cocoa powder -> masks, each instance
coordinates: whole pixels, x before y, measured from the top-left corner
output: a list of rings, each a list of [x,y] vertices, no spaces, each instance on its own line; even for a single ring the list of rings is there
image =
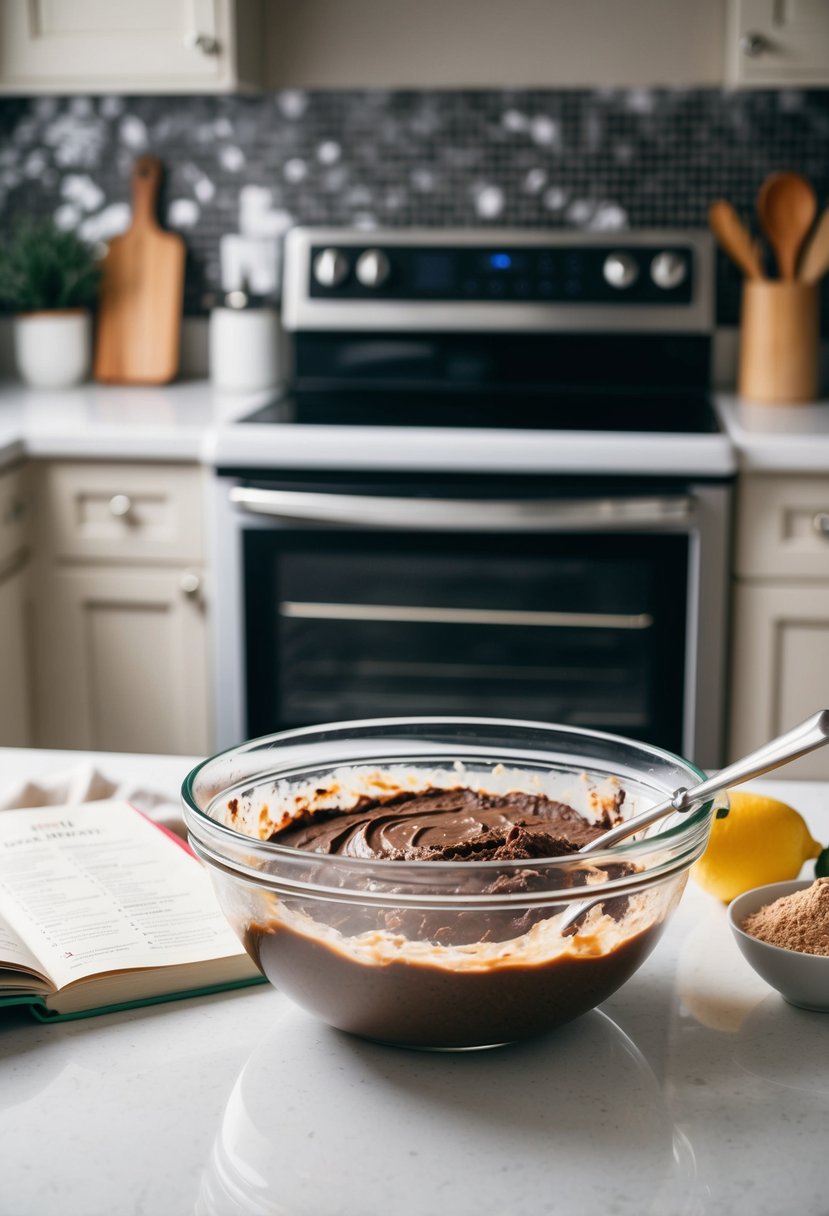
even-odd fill
[[[745,932],[769,944],[811,954],[829,956],[829,877],[819,878],[809,887],[780,898],[747,917],[741,926]]]

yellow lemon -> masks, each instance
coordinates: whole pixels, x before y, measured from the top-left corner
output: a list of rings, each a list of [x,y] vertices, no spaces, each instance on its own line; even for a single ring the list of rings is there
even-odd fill
[[[821,847],[811,836],[803,818],[794,808],[778,800],[746,791],[729,791],[730,810],[727,817],[714,820],[705,852],[690,871],[698,883],[710,893],[727,902],[753,887],[794,878],[798,875],[804,862],[819,855]]]

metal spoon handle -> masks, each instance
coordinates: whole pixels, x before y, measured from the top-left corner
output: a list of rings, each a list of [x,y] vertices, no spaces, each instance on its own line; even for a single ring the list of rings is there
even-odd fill
[[[725,767],[712,777],[689,789],[678,789],[670,798],[627,820],[599,836],[579,851],[582,853],[593,852],[608,847],[659,820],[672,811],[684,812],[703,802],[719,791],[729,786],[740,784],[779,767],[829,742],[829,711],[824,708],[784,734],[765,744],[747,756]]]
[[[659,820],[672,811],[686,812],[728,786],[739,784],[770,771],[829,742],[829,710],[822,710],[795,727],[741,759],[727,766],[712,777],[692,788],[677,790],[672,797],[605,832],[580,850],[580,855],[606,848]],[[595,906],[605,901],[600,897],[578,902],[565,914],[560,924],[560,932],[564,937],[576,932],[583,917]]]
[[[728,765],[711,778],[686,792],[681,804],[676,809],[683,810],[706,799],[718,790],[750,780],[785,764],[829,742],[829,710],[823,709],[782,735],[765,744],[747,756]]]

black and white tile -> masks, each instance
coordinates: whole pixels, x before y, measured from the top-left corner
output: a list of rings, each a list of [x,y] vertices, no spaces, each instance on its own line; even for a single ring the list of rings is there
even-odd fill
[[[750,219],[758,187],[768,172],[788,167],[810,177],[824,206],[829,199],[829,92],[684,90],[558,90],[278,92],[251,97],[96,97],[0,99],[0,224],[6,233],[21,216],[48,216],[92,241],[106,240],[129,222],[129,173],[135,155],[148,150],[162,157],[167,169],[161,218],[186,237],[189,252],[185,310],[202,314],[219,284],[218,241],[227,232],[280,236],[290,224],[421,225],[563,226],[611,230],[634,226],[703,227],[710,200],[725,195]],[[720,322],[734,323],[738,308],[739,277],[721,258],[718,273]]]

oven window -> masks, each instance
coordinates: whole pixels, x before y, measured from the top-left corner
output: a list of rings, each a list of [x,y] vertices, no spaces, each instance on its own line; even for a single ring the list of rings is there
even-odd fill
[[[684,535],[433,535],[267,529],[244,533],[248,735],[339,719],[416,715],[472,715],[538,719],[619,732],[679,750],[681,738],[688,541]]]

